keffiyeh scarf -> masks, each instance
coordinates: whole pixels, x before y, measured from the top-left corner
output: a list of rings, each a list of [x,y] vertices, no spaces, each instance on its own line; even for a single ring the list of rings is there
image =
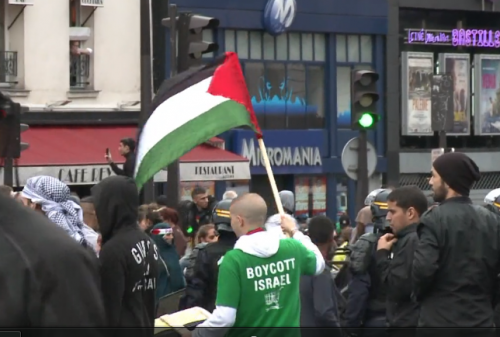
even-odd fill
[[[48,176],[39,176],[28,179],[26,184],[21,193],[23,197],[28,199],[32,202],[41,206],[42,210],[51,221],[63,229],[74,239],[85,247],[89,246],[83,232],[84,223],[83,222],[83,212],[80,206],[74,202],[70,200],[70,190],[68,186],[56,178]]]

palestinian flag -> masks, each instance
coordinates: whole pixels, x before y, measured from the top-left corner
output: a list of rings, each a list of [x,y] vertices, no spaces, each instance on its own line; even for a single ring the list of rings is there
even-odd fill
[[[216,59],[210,64],[184,72],[164,82],[153,100],[151,108],[151,114],[140,133],[138,144],[135,172],[135,179],[139,189],[158,172],[198,145],[224,132],[237,127],[248,126],[256,132],[258,138],[262,135],[255,115],[237,55],[232,52],[228,52]]]

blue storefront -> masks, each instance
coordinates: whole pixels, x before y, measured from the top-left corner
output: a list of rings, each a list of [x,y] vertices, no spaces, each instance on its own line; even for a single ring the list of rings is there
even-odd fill
[[[383,0],[328,1],[320,0],[259,0],[249,1],[225,0],[177,0],[179,9],[202,15],[217,17],[221,22],[218,30],[204,32],[204,40],[212,40],[219,44],[219,52],[234,51],[238,53],[255,110],[273,161],[273,169],[280,189],[295,190],[299,195],[296,208],[316,214],[324,212],[333,217],[340,211],[348,210],[350,215],[354,217],[355,182],[347,178],[340,162],[340,155],[347,141],[356,136],[356,132],[350,130],[350,71],[354,68],[361,67],[374,69],[380,74],[379,91],[384,92],[385,54],[385,36],[387,29],[387,2]],[[252,178],[249,189],[271,198],[268,182],[251,132],[244,130],[234,130],[221,136],[226,140],[226,148],[250,159]],[[383,119],[369,137],[379,156],[377,175],[384,174],[386,167],[384,140],[384,123]],[[378,111],[383,112],[385,102],[382,94]]]

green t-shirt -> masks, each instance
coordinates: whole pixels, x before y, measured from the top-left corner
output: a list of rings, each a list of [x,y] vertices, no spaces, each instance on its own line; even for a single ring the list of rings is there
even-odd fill
[[[316,268],[316,255],[296,239],[282,239],[277,253],[271,257],[263,258],[248,254],[238,249],[232,250],[225,254],[219,266],[219,278],[216,305],[235,308],[237,312],[234,328],[248,328],[285,327],[296,328],[287,332],[286,337],[296,334],[300,335],[300,306],[300,275],[314,275]],[[269,336],[274,335],[282,337],[284,332],[279,329],[260,330],[252,333],[247,329],[232,329],[226,336]]]

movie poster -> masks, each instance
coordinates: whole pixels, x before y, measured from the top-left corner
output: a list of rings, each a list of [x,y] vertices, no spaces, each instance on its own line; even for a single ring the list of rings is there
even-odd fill
[[[439,74],[432,76],[432,94],[431,98],[432,106],[432,129],[435,131],[439,131],[452,132],[454,129],[454,106],[453,102],[454,94],[454,87],[453,76],[450,74]]]
[[[434,72],[434,58],[432,53],[402,52],[402,134],[408,136],[420,136],[433,135],[432,124],[431,95],[432,90],[431,85]]]
[[[452,136],[469,135],[470,133],[470,78],[470,54],[439,54],[439,63],[440,67],[439,72],[442,74],[447,74],[452,76],[453,84],[453,116],[449,116],[453,120],[453,124],[451,130],[447,130],[447,134]]]
[[[313,200],[312,204],[312,216],[321,215],[326,215],[326,177],[322,176],[318,176],[311,179],[312,193]]]
[[[297,176],[295,179],[295,215],[300,215],[305,214],[309,215],[309,202],[310,182],[310,178],[306,176]]]
[[[489,136],[496,135],[500,135],[500,56],[496,55],[474,55],[475,87],[475,111],[474,116],[475,134]]]

